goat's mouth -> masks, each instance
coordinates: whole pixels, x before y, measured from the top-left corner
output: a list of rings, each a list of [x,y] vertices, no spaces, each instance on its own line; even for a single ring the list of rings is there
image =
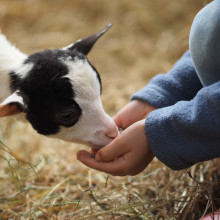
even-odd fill
[[[91,154],[96,154],[97,153],[99,149],[97,149],[91,148]]]
[[[97,153],[99,149],[97,149],[91,148],[90,152],[91,156],[91,158],[95,158],[96,154]]]
[[[91,146],[90,154],[91,152],[91,157],[94,158],[95,158],[96,153],[98,152],[101,147],[97,145],[91,145],[90,148]]]
[[[103,146],[95,144],[91,142],[88,142],[88,144],[91,148],[92,149],[97,151],[103,147]]]

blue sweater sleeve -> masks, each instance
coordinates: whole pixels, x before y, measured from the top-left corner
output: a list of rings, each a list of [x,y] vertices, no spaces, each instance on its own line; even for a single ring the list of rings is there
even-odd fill
[[[157,109],[149,114],[146,120],[145,129],[152,149],[155,155],[165,164],[171,168],[177,170],[186,168],[200,161],[208,160],[213,158],[220,157],[220,85],[220,81],[208,87],[203,87],[196,73],[189,51],[188,50],[167,74],[159,74],[152,79],[147,86],[133,95],[131,99],[140,99],[151,104]]]
[[[189,51],[187,51],[182,57],[167,74],[160,74],[156,76],[150,81],[148,85],[138,92],[131,97],[131,100],[135,99],[139,99],[149,103],[156,108],[160,108],[172,105],[181,100],[191,100],[202,87],[202,85],[196,73]]]
[[[177,170],[183,169],[189,167],[198,162],[220,157],[220,81],[207,87],[202,88],[192,100],[188,101],[181,101],[176,103],[175,105],[159,109],[154,111],[149,114],[146,120],[146,133],[153,151],[158,158],[158,159],[171,168]]]

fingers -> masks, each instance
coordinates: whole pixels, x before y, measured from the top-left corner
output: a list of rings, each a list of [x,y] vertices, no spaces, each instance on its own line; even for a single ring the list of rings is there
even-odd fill
[[[120,112],[114,116],[113,119],[118,128],[122,128],[122,123],[121,116]]]
[[[135,102],[133,101],[129,103],[118,112],[113,118],[113,119],[118,127],[121,128],[125,129],[126,128],[131,125],[131,124],[135,122],[136,121],[132,118],[134,114],[133,110],[134,112]]]
[[[91,154],[86,151],[80,151],[77,153],[77,157],[82,163],[91,168],[108,173],[114,175],[122,176],[127,175],[135,175],[142,171],[146,168],[146,166],[150,163],[154,156],[152,152],[148,143],[147,138],[145,134],[145,119],[135,123],[129,127],[121,134],[116,138],[108,145],[99,150],[94,158],[91,157]]]
[[[110,143],[106,146],[100,149],[97,153],[95,157],[95,160],[100,161],[105,161],[105,162],[114,160],[122,155],[124,155],[130,151],[131,151],[131,148],[136,145],[137,141],[141,141],[140,140],[136,140],[138,135],[145,141],[146,138],[144,128],[145,124],[145,120],[141,121],[143,122],[140,122],[135,123],[126,129]],[[138,125],[141,123],[141,127]]]
[[[84,150],[77,152],[77,159],[87,166],[94,169],[111,174],[112,175],[123,176],[127,174],[126,166],[126,162],[124,158],[125,157],[120,157],[113,161],[109,162],[99,162],[95,160],[95,159],[91,157],[91,154],[86,151],[82,151]]]
[[[107,162],[108,161],[112,161],[121,156],[122,155],[127,154],[125,153],[129,152],[129,148],[127,148],[127,145],[126,140],[127,142],[126,136],[125,138],[126,133],[123,133],[121,134],[109,144],[106,146],[102,148],[96,153],[95,160],[98,161],[103,161]]]
[[[113,118],[117,126],[124,129],[128,127],[134,123],[138,121],[146,118],[149,113],[155,109],[154,107],[149,104],[139,100],[134,100],[129,103],[116,114]]]

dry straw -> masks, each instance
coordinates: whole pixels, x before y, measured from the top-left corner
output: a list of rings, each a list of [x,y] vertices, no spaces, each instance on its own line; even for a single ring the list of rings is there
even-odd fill
[[[0,119],[0,132],[2,137],[0,147],[0,219],[182,219],[197,219],[212,211],[219,210],[220,204],[220,163],[219,159],[197,164],[190,169],[176,172],[171,170],[155,159],[145,171],[134,177],[115,177],[93,170],[89,169],[78,162],[75,155],[78,150],[87,147],[46,138],[39,135],[28,125],[12,119]],[[66,0],[0,0],[0,26],[3,33],[22,50],[28,53],[34,52],[45,48],[55,48],[65,46],[78,39],[94,32],[105,26],[108,22],[112,22],[113,26],[107,35],[97,43],[89,57],[101,74],[103,83],[103,91],[102,98],[105,109],[112,116],[129,101],[129,97],[136,91],[144,86],[156,73],[168,71],[174,63],[188,47],[188,36],[193,17],[208,1],[194,0],[184,0],[180,1],[172,0],[137,1],[117,0],[106,1],[98,0],[92,2],[88,0],[83,1],[77,0],[72,1]]]

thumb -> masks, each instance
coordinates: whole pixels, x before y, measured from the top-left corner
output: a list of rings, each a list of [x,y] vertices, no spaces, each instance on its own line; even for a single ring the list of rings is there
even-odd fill
[[[95,160],[101,162],[105,162],[112,161],[121,156],[122,155],[123,155],[130,151],[125,147],[125,142],[123,138],[124,135],[122,134],[120,135],[114,139],[111,143],[106,146],[102,148],[96,153]]]

